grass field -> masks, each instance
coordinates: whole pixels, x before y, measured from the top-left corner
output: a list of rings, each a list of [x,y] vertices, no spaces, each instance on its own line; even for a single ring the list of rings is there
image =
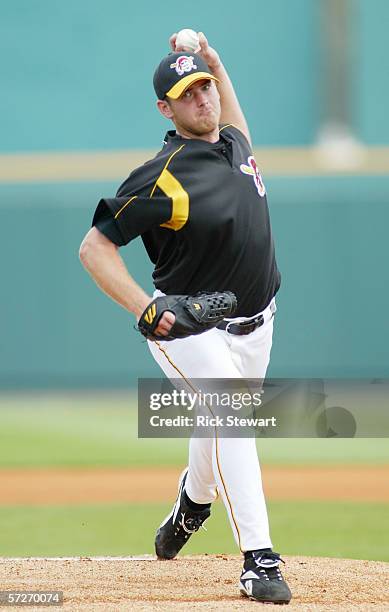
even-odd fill
[[[42,394],[8,395],[0,398],[0,467],[57,466],[122,466],[183,465],[186,461],[188,440],[182,439],[137,439],[137,423],[136,400],[132,394],[77,394],[61,395]],[[260,439],[257,444],[262,463],[274,464],[389,464],[389,446],[386,438],[332,439],[297,439]]]
[[[137,438],[135,401],[133,395],[80,394],[3,396],[0,401],[0,468],[22,468],[37,466],[121,466],[186,465],[187,440],[141,440]],[[172,506],[165,504],[117,504],[105,503],[100,505],[44,506],[0,506],[0,556],[122,555],[152,553],[155,529]],[[274,502],[268,503],[274,546],[285,554],[297,554],[357,558],[389,561],[389,507],[386,503],[297,501]],[[334,464],[372,465],[389,463],[389,449],[386,439],[270,439],[257,441],[262,463],[311,465]],[[237,552],[223,505],[217,501],[206,531],[195,535],[186,549],[186,554]],[[363,482],[361,482],[361,499],[363,499]]]
[[[154,554],[154,537],[156,528],[171,509],[168,504],[114,504],[101,505],[26,507],[10,507],[0,508],[0,556],[72,556]],[[389,516],[387,504],[319,502],[271,502],[269,510],[274,548],[285,554],[354,558],[389,561]],[[206,525],[207,531],[202,530],[194,536],[185,548],[185,554],[208,553],[238,553],[222,502],[215,502],[212,515]]]

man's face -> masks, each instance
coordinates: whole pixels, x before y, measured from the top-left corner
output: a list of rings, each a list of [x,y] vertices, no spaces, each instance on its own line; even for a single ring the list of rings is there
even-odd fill
[[[213,80],[208,79],[204,79],[196,82],[187,89],[177,100],[171,99],[167,103],[171,113],[170,117],[175,124],[178,132],[190,135],[198,136],[202,136],[209,133],[218,128],[221,110],[220,103],[220,96]]]

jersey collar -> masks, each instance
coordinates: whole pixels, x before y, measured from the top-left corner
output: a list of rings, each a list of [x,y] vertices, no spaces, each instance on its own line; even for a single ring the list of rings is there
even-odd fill
[[[164,144],[173,143],[184,143],[191,146],[204,146],[208,148],[216,147],[220,146],[220,142],[224,142],[228,143],[232,140],[222,132],[219,135],[219,141],[212,143],[200,139],[190,138],[183,138],[177,134],[175,130],[169,130],[166,134],[164,140]]]

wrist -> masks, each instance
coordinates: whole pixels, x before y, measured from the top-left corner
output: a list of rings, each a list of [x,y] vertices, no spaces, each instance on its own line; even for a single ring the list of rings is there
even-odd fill
[[[209,63],[207,62],[209,68],[212,74],[215,75],[215,71],[216,72],[221,69],[222,64],[220,58],[216,58],[218,59]]]
[[[217,78],[222,78],[225,71],[225,70],[221,61],[219,57],[218,60],[209,64],[208,65],[211,73]]]
[[[221,59],[218,53],[214,50],[212,50],[212,52],[207,53],[209,54],[204,54],[204,59],[206,62],[210,71],[213,73],[215,71],[219,70],[222,64]]]
[[[153,299],[149,297],[146,297],[146,299],[139,302],[131,309],[131,312],[135,315],[137,322],[141,316]]]

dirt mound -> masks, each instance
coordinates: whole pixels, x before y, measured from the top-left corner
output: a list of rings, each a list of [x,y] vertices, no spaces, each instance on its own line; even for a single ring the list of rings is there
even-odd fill
[[[237,584],[241,569],[241,557],[222,555],[182,557],[172,561],[157,561],[153,558],[120,558],[32,559],[0,559],[0,578],[1,590],[61,590],[64,594],[64,609],[75,611],[149,611],[172,612],[188,610],[234,611],[254,609],[258,604],[240,596]],[[294,596],[288,610],[299,610],[308,612],[319,610],[331,612],[339,610],[381,611],[389,609],[389,564],[383,562],[301,557],[289,557],[284,571]],[[43,610],[49,608],[33,608]]]

